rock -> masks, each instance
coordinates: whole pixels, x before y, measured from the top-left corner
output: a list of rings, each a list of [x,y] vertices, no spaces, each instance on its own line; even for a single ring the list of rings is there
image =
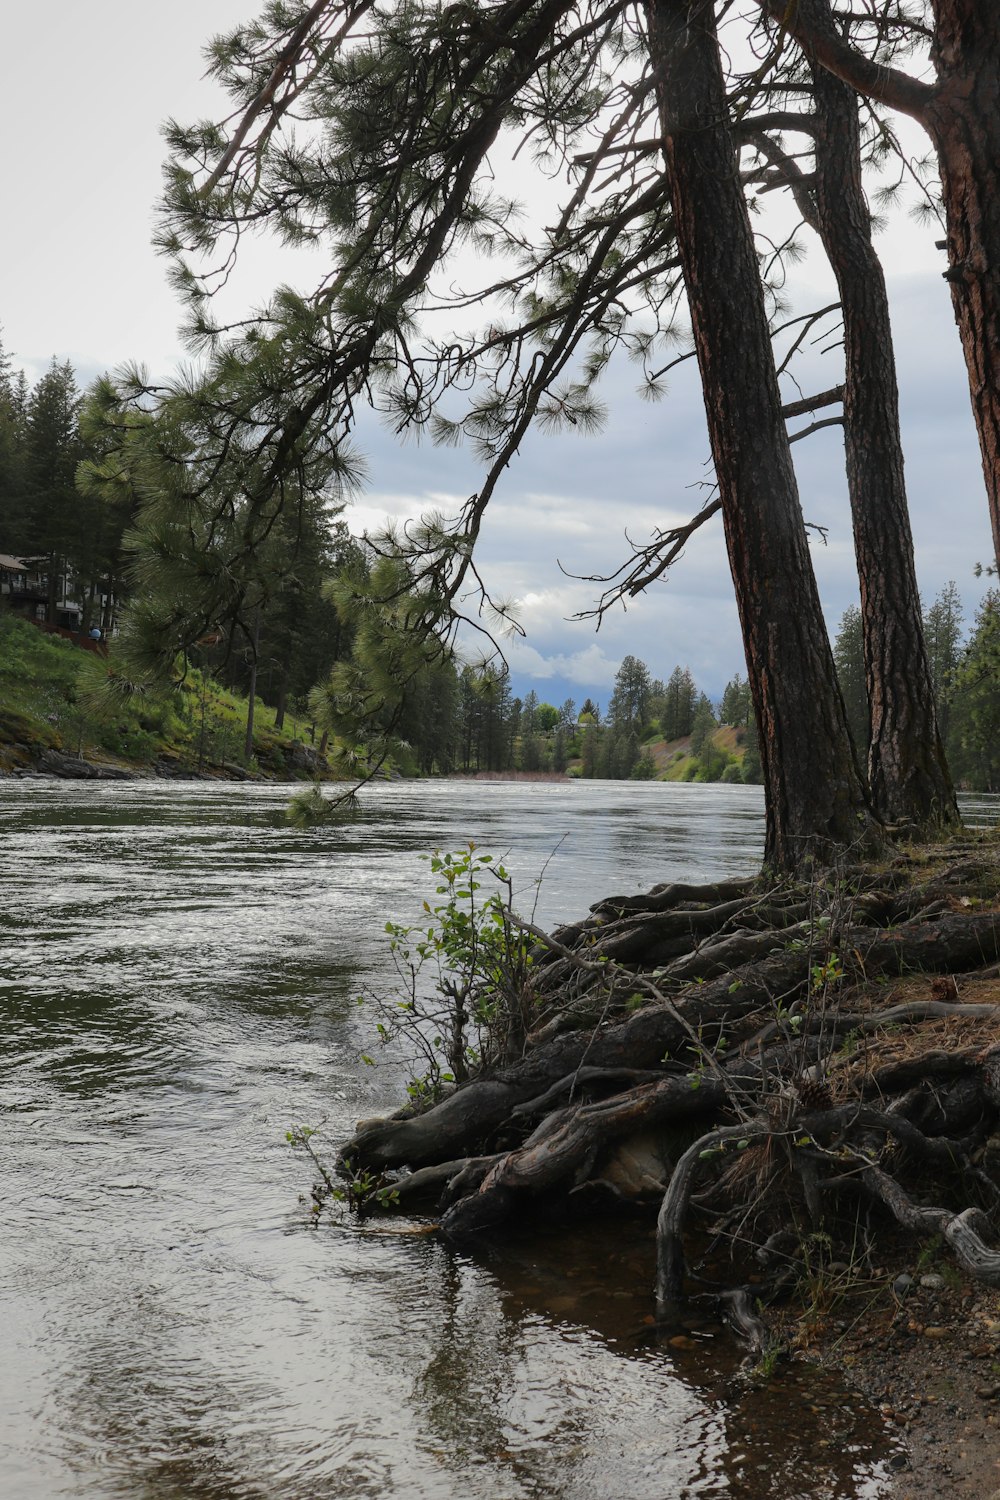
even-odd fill
[[[919,1284],[922,1289],[929,1290],[942,1290],[945,1286],[945,1281],[943,1277],[937,1274],[927,1274],[920,1277]]]
[[[901,1298],[907,1295],[911,1290],[914,1284],[914,1277],[904,1273],[896,1277],[892,1285],[892,1289],[895,1295]]]
[[[53,749],[45,749],[39,758],[39,767],[45,772],[65,779],[98,780],[134,780],[134,773],[119,767],[103,763],[90,762],[76,757],[66,755]]]
[[[929,1338],[944,1338],[948,1336],[949,1332],[949,1328],[939,1325],[928,1325],[923,1330],[923,1336]]]
[[[244,782],[254,781],[262,778],[256,776],[245,768],[235,763],[227,762],[222,762],[221,768],[229,779]]]
[[[326,761],[314,750],[306,746],[301,741],[295,740],[286,752],[286,762],[291,768],[315,774],[327,769]]]

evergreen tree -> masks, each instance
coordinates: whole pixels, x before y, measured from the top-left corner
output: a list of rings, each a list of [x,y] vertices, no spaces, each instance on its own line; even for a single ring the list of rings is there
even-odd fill
[[[479,727],[481,702],[477,689],[476,673],[470,665],[464,665],[459,676],[458,695],[459,759],[462,770],[467,773],[479,769],[480,732]]]
[[[758,731],[755,717],[751,711],[750,719],[748,724],[742,768],[742,780],[748,784],[760,784],[762,780],[762,769],[760,756]]]
[[[520,769],[530,773],[537,772],[543,769],[543,750],[540,738],[532,732],[522,736],[520,754]]]
[[[413,769],[424,775],[449,773],[454,767],[457,746],[458,714],[458,675],[451,660],[429,664],[418,672],[407,688],[396,732],[412,753]]]
[[[638,780],[656,780],[656,766],[650,753],[647,749],[641,753],[631,773],[631,779]]]
[[[993,589],[986,595],[977,613],[966,651],[954,676],[949,741],[949,752],[956,780],[973,790],[1000,792],[1000,591]]]
[[[630,778],[639,759],[641,750],[638,733],[634,725],[626,721],[620,724],[611,723],[605,729],[601,738],[597,774],[604,779],[621,780]]]
[[[23,371],[18,379],[6,351],[0,341],[0,550],[17,555],[21,552],[26,520],[24,513],[24,477],[23,473],[26,403]]]
[[[751,710],[749,685],[738,672],[727,684],[720,704],[718,717],[721,724],[737,727],[746,725]]]
[[[581,776],[587,779],[592,779],[598,777],[600,753],[600,736],[601,732],[596,722],[592,721],[584,726],[581,753]]]
[[[859,756],[863,761],[867,751],[870,729],[861,614],[858,606],[850,606],[843,614],[833,648],[838,681],[845,705],[850,732]]]
[[[691,735],[691,754],[699,758],[704,756],[709,746],[718,724],[710,701],[706,694],[701,693],[693,717]]]
[[[25,555],[44,557],[48,578],[47,621],[56,624],[58,602],[66,590],[75,591],[76,561],[86,546],[87,538],[75,483],[76,469],[84,454],[78,426],[81,401],[73,369],[68,363],[60,365],[53,359],[51,366],[31,392],[26,416],[23,473],[23,506],[18,544]]]
[[[762,13],[784,38],[787,31],[798,40],[805,56],[873,104],[900,110],[924,126],[936,152],[950,266],[946,272],[966,363],[987,488],[995,556],[1000,560],[1000,339],[1000,280],[987,269],[1000,265],[1000,216],[994,211],[1000,189],[1000,112],[996,107],[995,86],[1000,64],[1000,7],[975,0],[937,0],[929,7],[886,6],[866,13],[864,6],[837,12],[835,21],[826,2],[803,0],[789,7],[783,0],[757,0]],[[893,55],[913,49],[915,35],[927,43],[934,77],[926,79],[888,64]],[[978,292],[970,296],[967,283],[975,275]]]
[[[512,696],[508,675],[488,663],[479,673],[477,689],[482,705],[480,759],[484,768],[493,771],[509,770],[511,744],[509,729],[512,705]]]
[[[430,519],[395,550],[411,571],[406,593],[422,605],[408,625],[448,636],[473,569],[472,549],[490,498],[533,420],[592,429],[601,417],[593,385],[618,348],[644,359],[672,324],[679,262],[701,370],[714,464],[761,740],[767,811],[766,860],[777,869],[877,838],[853,756],[805,538],[774,364],[758,258],[741,185],[713,6],[697,0],[654,0],[637,34],[631,14],[549,0],[489,9],[411,5],[357,15],[332,2],[311,8],[292,30],[281,7],[213,46],[213,69],[233,95],[239,120],[217,130],[173,128],[166,247],[178,258],[177,278],[190,294],[193,340],[209,353],[199,398],[216,420],[195,466],[208,471],[241,430],[247,437],[246,519],[254,531],[286,475],[314,454],[338,452],[359,400],[375,395],[398,430],[425,426],[442,442],[471,438],[489,469],[455,524]],[[218,329],[187,247],[210,253],[251,218],[291,238],[324,236],[337,255],[313,299],[280,292],[257,321]],[[443,255],[461,240],[511,260],[500,274],[513,324],[487,327],[421,347],[417,319]],[[573,182],[556,231],[532,243],[508,205],[496,202],[489,157],[500,131],[514,122],[528,137],[543,135],[557,175],[563,161]],[[632,149],[655,98],[662,160]],[[191,486],[160,454],[159,475],[178,501]],[[163,411],[169,429],[174,402],[189,393],[175,390]],[[246,549],[225,558],[230,577]],[[653,88],[635,89],[641,66]]]
[[[961,644],[963,632],[963,611],[957,585],[951,580],[940,593],[924,617],[924,630],[930,668],[937,704],[938,719],[943,734],[947,735],[950,715],[950,703],[955,676],[961,657]]]
[[[664,708],[661,717],[661,730],[668,741],[685,737],[691,733],[697,690],[689,669],[678,666],[673,670],[666,686]]]
[[[623,660],[616,675],[614,688],[608,709],[608,721],[617,729],[622,730],[627,728],[642,731],[649,719],[649,707],[651,691],[651,678],[646,664],[632,655],[627,655]]]

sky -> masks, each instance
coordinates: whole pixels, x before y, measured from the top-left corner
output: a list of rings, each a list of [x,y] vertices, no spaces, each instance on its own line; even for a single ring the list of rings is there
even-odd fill
[[[176,0],[160,6],[141,0],[52,0],[40,35],[38,14],[20,6],[6,20],[0,124],[7,147],[0,156],[0,197],[8,210],[0,248],[0,327],[11,361],[35,380],[53,357],[71,360],[82,384],[128,361],[143,362],[155,376],[166,377],[186,358],[177,333],[180,311],[151,241],[165,153],[159,127],[170,116],[185,122],[226,112],[220,93],[205,79],[201,49],[210,36],[251,15],[252,0]],[[531,436],[492,502],[477,557],[491,592],[515,600],[526,637],[506,644],[515,693],[534,690],[541,701],[608,699],[623,656],[636,655],[665,680],[676,664],[689,666],[701,688],[716,699],[744,661],[719,521],[697,534],[667,580],[596,623],[571,617],[592,607],[602,588],[567,575],[607,575],[657,528],[683,521],[700,509],[710,468],[700,388],[693,360],[677,371],[666,400],[652,406],[636,399],[634,368],[611,368],[602,393],[610,418],[599,435]],[[989,524],[965,371],[936,240],[942,232],[902,216],[881,237],[897,348],[907,477],[921,593],[928,604],[949,580],[957,581],[970,617],[985,588],[973,570],[991,556]],[[354,531],[433,508],[451,512],[480,485],[479,469],[469,452],[396,442],[374,419],[362,419],[357,437],[368,459],[368,488],[346,518]],[[827,542],[813,541],[813,560],[831,632],[857,596],[840,431],[833,427],[793,447],[805,518],[827,529]],[[790,281],[789,296],[803,310],[835,299],[822,257],[815,244]],[[276,251],[259,245],[240,278],[240,296],[259,301],[286,270]],[[813,349],[797,374],[804,391],[826,389],[840,378],[835,355]]]

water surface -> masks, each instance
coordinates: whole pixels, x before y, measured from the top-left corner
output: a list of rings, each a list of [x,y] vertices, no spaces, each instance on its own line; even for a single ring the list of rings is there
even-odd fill
[[[887,1448],[877,1418],[816,1372],[794,1367],[763,1389],[746,1378],[730,1340],[706,1323],[672,1346],[650,1334],[652,1242],[644,1223],[523,1237],[472,1255],[456,1254],[413,1224],[310,1215],[311,1165],[285,1143],[292,1122],[320,1123],[331,1149],[364,1116],[399,1102],[398,1066],[364,1067],[373,1018],[355,1003],[360,987],[389,982],[384,921],[414,918],[432,882],[422,854],[474,840],[511,864],[521,906],[547,925],[581,915],[596,897],[674,880],[748,874],[760,858],[763,813],[758,788],[629,784],[413,783],[372,788],[357,818],[302,835],[279,824],[287,788],[139,783],[76,786],[42,780],[0,783],[3,886],[0,1061],[3,1347],[0,1363],[0,1494],[16,1500],[250,1500],[375,1496],[442,1500],[671,1500],[678,1496],[832,1500],[881,1494]]]

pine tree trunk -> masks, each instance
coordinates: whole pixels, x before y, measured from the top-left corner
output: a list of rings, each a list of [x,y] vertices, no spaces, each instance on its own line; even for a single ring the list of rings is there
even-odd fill
[[[937,153],[947,225],[948,278],[965,357],[986,482],[995,553],[1000,557],[1000,98],[1000,7],[992,0],[934,0],[932,56],[938,78],[932,85],[891,66],[878,66],[841,36],[817,31],[803,4],[787,5],[784,0],[758,0],[763,13],[796,36],[806,53],[860,92],[919,121],[929,133]]]
[[[250,673],[247,698],[247,711],[244,750],[245,759],[249,761],[253,755],[253,741],[258,664],[258,653],[260,629],[260,611],[259,606],[254,615],[253,633],[250,642]]]
[[[947,227],[950,284],[953,306],[963,345],[988,494],[995,553],[1000,558],[1000,87],[1000,6],[993,0],[937,0],[935,60],[940,84],[923,117],[938,154]]]
[[[812,856],[828,860],[848,846],[869,847],[878,840],[852,747],[808,549],[781,406],[754,245],[730,129],[712,6],[695,0],[646,0],[667,174],[705,401],[708,425],[760,739],[766,806],[765,863],[773,869],[792,870]]]
[[[884,275],[871,241],[870,217],[862,186],[858,101],[854,90],[820,66],[812,67],[816,124],[815,175],[816,225],[837,280],[843,313],[845,340],[845,450],[860,592],[866,683],[870,714],[869,779],[874,810],[885,822],[914,824],[926,831],[958,824],[957,806],[937,722],[934,690],[925,646],[906,495],[893,345]],[[828,0],[809,0],[803,9],[816,26],[833,26]]]

